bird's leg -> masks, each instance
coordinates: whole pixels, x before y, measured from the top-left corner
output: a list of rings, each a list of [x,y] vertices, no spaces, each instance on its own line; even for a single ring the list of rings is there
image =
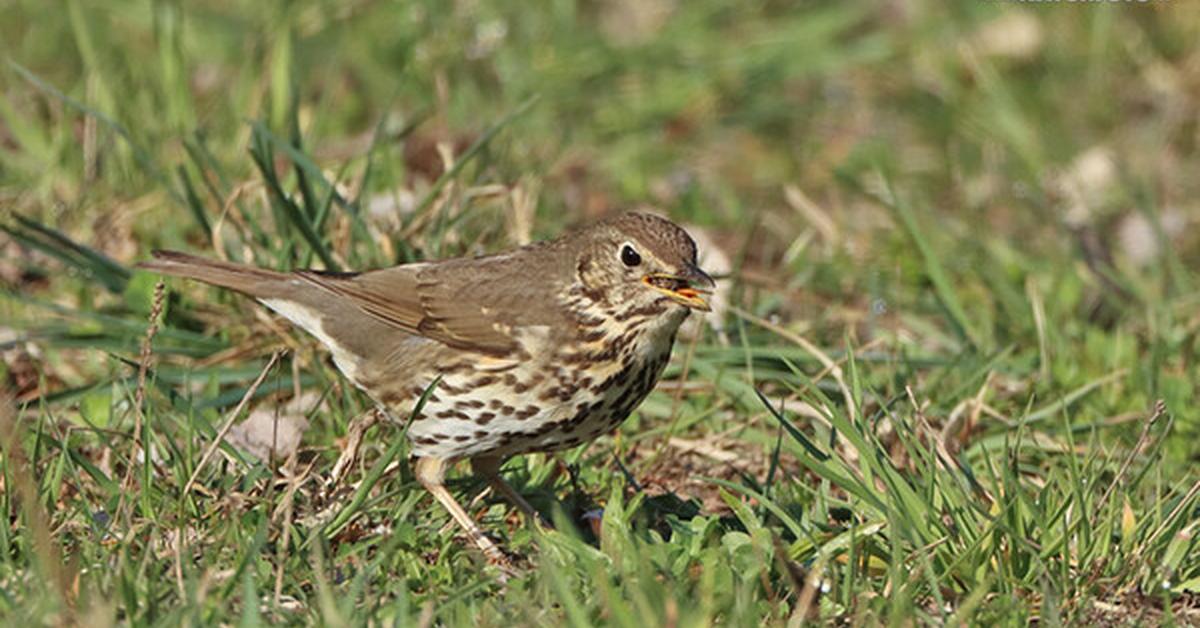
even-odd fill
[[[424,457],[416,460],[413,467],[416,478],[450,514],[470,538],[473,543],[482,551],[489,561],[499,565],[503,568],[511,568],[511,562],[499,546],[486,536],[482,530],[444,486],[444,478],[449,462],[444,458]]]
[[[549,523],[537,512],[527,500],[500,476],[499,471],[504,459],[498,456],[479,456],[471,459],[472,470],[487,480],[490,486],[498,493],[519,509],[529,521],[546,528],[551,527]]]

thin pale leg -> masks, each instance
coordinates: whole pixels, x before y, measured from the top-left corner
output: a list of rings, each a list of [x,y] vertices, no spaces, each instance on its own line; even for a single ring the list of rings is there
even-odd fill
[[[498,493],[521,511],[527,520],[544,527],[550,527],[549,523],[537,512],[527,500],[502,478],[499,471],[504,459],[497,456],[482,456],[471,459],[472,471],[487,480],[492,489]]]
[[[449,464],[447,460],[429,457],[416,459],[414,466],[414,472],[417,479],[449,513],[475,544],[490,561],[503,567],[510,567],[510,561],[501,549],[488,537],[444,486],[444,477]]]

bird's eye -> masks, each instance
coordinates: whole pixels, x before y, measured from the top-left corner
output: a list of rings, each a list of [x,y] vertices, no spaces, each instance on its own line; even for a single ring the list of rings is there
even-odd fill
[[[620,253],[621,260],[627,267],[634,267],[639,265],[642,260],[639,254],[630,244],[624,244]]]

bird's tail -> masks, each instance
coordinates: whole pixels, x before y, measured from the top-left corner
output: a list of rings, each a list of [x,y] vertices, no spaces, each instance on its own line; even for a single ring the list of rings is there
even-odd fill
[[[274,298],[286,296],[291,283],[287,274],[275,271],[194,256],[174,251],[157,250],[152,253],[154,260],[138,263],[139,268],[167,275],[187,278],[234,290],[256,298]]]

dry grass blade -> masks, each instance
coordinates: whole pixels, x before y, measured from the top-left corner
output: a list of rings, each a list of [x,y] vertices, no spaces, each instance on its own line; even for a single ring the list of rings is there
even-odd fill
[[[327,485],[333,490],[357,458],[357,454],[363,438],[366,432],[384,418],[382,413],[377,407],[352,420],[349,426],[345,444],[341,453],[330,473]]]
[[[122,484],[121,503],[117,512],[128,515],[127,509],[129,502],[125,500],[133,488],[133,474],[136,467],[135,460],[140,454],[144,466],[152,464],[145,442],[145,420],[146,381],[153,356],[152,348],[154,339],[159,329],[159,319],[163,310],[165,295],[165,283],[160,279],[155,286],[147,329],[140,348],[134,407],[134,445]]]
[[[236,420],[267,376],[281,357],[282,352],[275,352],[266,365],[244,395],[234,410],[230,413],[214,438],[207,448],[181,491],[182,495],[187,495],[191,490],[200,474],[217,450]]]
[[[1153,410],[1143,426],[1137,441],[1130,451],[1107,489],[1093,509],[1093,517],[1098,517],[1108,500],[1126,475],[1134,459],[1143,449],[1149,438],[1150,430],[1166,412],[1166,406],[1164,401],[1160,399],[1155,402]]]
[[[768,330],[797,345],[815,357],[835,380],[844,398],[847,408],[847,414],[853,421],[858,415],[858,411],[852,394],[846,382],[840,365],[829,357],[826,353],[805,338],[782,327],[735,306],[731,306],[730,310],[738,316],[749,322]]]

